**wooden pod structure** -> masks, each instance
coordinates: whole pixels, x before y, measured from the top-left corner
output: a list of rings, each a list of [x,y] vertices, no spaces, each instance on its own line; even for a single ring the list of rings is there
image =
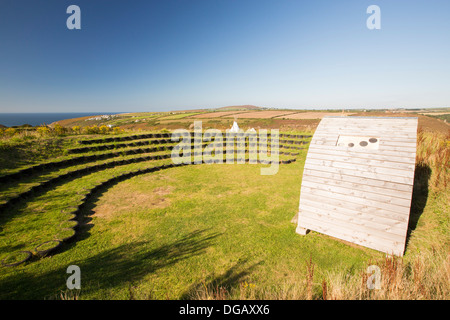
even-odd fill
[[[355,117],[324,117],[319,124],[311,141],[305,163],[302,181],[296,233],[305,235],[308,229],[350,242],[390,254],[402,256],[404,252],[410,213],[414,176],[418,119],[414,117]]]

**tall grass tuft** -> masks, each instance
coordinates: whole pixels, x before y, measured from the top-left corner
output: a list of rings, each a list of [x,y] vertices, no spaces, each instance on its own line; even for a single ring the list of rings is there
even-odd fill
[[[312,261],[312,258],[311,255],[309,261],[306,261],[306,274],[307,294],[307,298],[308,300],[312,300],[313,298],[313,287],[314,273],[315,265]]]
[[[347,300],[359,299],[384,300],[417,300],[421,299],[440,300],[445,300],[449,298],[450,294],[450,289],[448,285],[450,278],[450,262],[449,255],[444,253],[438,254],[427,253],[410,261],[404,258],[394,257],[389,257],[373,263],[380,268],[381,281],[379,289],[369,289],[367,285],[368,274],[364,272],[360,273],[359,287],[357,277],[346,278],[341,272],[328,273],[328,299]]]
[[[430,191],[441,191],[447,189],[450,183],[450,131],[446,134],[438,132],[427,132],[419,129],[417,139],[416,166],[419,168],[424,167],[428,167],[433,171],[429,180],[429,185]]]

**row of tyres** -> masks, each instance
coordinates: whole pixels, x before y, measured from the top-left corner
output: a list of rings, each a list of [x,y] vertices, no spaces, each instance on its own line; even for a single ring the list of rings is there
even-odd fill
[[[4,176],[0,176],[0,183],[10,183],[18,180],[24,177],[30,176],[34,174],[43,172],[52,169],[57,169],[72,165],[76,165],[84,163],[116,157],[123,155],[139,154],[144,153],[158,152],[159,151],[170,150],[175,146],[157,146],[159,147],[147,148],[139,148],[126,150],[119,152],[115,152],[90,155],[85,155],[68,159],[35,165]],[[298,141],[294,141],[293,144],[305,144],[308,142]],[[281,144],[279,148],[293,148],[293,147]],[[251,147],[256,146],[255,143],[245,144]],[[203,144],[202,147],[208,146],[207,144]],[[285,143],[286,140],[282,140],[281,143]]]
[[[140,146],[156,144],[169,144],[174,142],[181,137],[180,135],[179,137],[175,137],[174,141],[170,139],[150,140],[138,141],[134,141],[129,143],[111,144],[106,144],[97,146],[76,148],[69,149],[68,152],[69,154],[80,153],[84,153],[94,151],[99,151],[117,149],[131,147],[136,146]],[[273,141],[269,138],[262,138],[258,137],[252,138],[249,137],[249,143],[266,142],[270,142]],[[305,140],[293,141],[295,140],[287,140],[283,139],[278,141],[281,143],[296,144],[306,144],[309,142]],[[204,140],[196,137],[190,138],[190,142],[199,143],[203,143]],[[227,137],[222,137],[221,141],[225,142],[227,141]],[[215,141],[214,139],[211,141]]]
[[[118,160],[77,169],[42,182],[19,194],[8,199],[8,201],[0,205],[0,212],[7,210],[12,206],[18,203],[22,200],[47,190],[57,184],[72,178],[99,171],[117,166],[148,161],[166,159],[170,158],[170,154],[164,154],[162,155],[158,155],[141,157],[126,159]]]
[[[68,159],[57,161],[39,164],[20,170],[14,173],[5,175],[0,177],[0,183],[8,183],[16,181],[24,177],[30,176],[37,173],[41,173],[47,170],[58,169],[74,165],[77,165],[94,161],[103,160],[119,156],[136,154],[158,152],[160,151],[171,150],[172,146],[157,146],[159,147],[147,148],[142,148],[125,150],[120,152],[103,153],[99,154],[78,156]]]
[[[98,183],[92,188],[84,193],[79,201],[78,205],[68,208],[68,219],[60,224],[61,228],[58,234],[54,239],[43,242],[35,248],[35,254],[29,251],[21,251],[13,253],[23,256],[12,263],[5,263],[6,257],[1,263],[7,267],[16,266],[30,260],[33,256],[42,257],[56,253],[63,243],[67,243],[73,241],[76,236],[76,231],[79,225],[77,220],[81,212],[87,204],[89,199],[104,188],[116,183],[130,178],[139,175],[157,171],[177,166],[182,166],[187,164],[176,164],[170,163],[170,164],[128,171]],[[0,207],[0,212],[8,207],[17,203],[21,200],[37,193],[42,192],[53,185],[62,182],[66,179],[101,170],[121,165],[143,161],[166,159],[170,157],[169,153],[163,155],[159,155],[119,160],[79,169],[73,171],[56,177],[34,186],[27,191],[11,199],[5,204]],[[296,161],[296,158],[279,161],[279,163],[288,164]],[[272,164],[272,161],[264,160],[256,160],[255,163],[268,164]],[[204,160],[203,163],[214,163],[214,160]],[[246,162],[253,161],[249,159],[240,159]]]
[[[41,258],[58,252],[63,243],[68,243],[74,241],[76,237],[77,230],[79,226],[79,216],[89,199],[102,189],[116,182],[122,181],[137,175],[148,173],[176,166],[180,166],[184,164],[177,165],[173,164],[158,166],[143,169],[139,169],[132,171],[128,171],[98,183],[94,187],[83,194],[79,205],[66,208],[63,212],[67,213],[68,219],[61,222],[59,233],[52,239],[44,242],[40,244],[34,249],[34,253],[30,251],[19,251],[15,252],[1,261],[1,264],[5,267],[12,267],[17,266],[31,260],[34,257]],[[167,158],[166,154],[163,158]],[[16,257],[11,258],[11,256],[17,256]],[[45,183],[49,183],[50,180]]]
[[[119,137],[112,137],[99,139],[79,140],[78,143],[81,144],[90,144],[107,143],[125,141],[144,139],[161,138],[170,138],[172,134],[168,133],[151,133],[149,134],[144,134],[134,135]]]
[[[173,134],[171,133],[151,133],[147,134],[143,134],[118,137],[111,137],[99,139],[78,140],[78,143],[86,145],[90,144],[107,143],[135,140],[143,139],[162,138],[171,138]],[[305,135],[285,134],[281,133],[277,135],[281,138],[295,138],[299,139],[310,138],[312,135]],[[209,137],[214,135],[210,133],[206,132],[202,135],[205,137]],[[196,133],[194,132],[188,132],[193,137]],[[271,136],[270,131],[266,135]]]
[[[167,144],[171,143],[173,141],[164,139],[159,139],[161,140],[152,140],[136,141],[128,143],[114,144],[107,144],[96,146],[91,147],[73,148],[68,150],[69,155],[70,154],[79,153],[84,153],[94,151],[99,151],[116,149],[132,147],[148,145]]]
[[[72,165],[84,163],[116,157],[122,155],[127,155],[143,153],[149,153],[173,149],[173,146],[161,146],[152,148],[131,149],[120,152],[106,153],[95,155],[82,156],[51,163],[46,163],[34,166],[6,176],[0,177],[0,182],[9,182],[17,179],[21,177],[44,171],[47,169],[59,168]],[[48,187],[48,186],[74,176],[85,174],[87,172],[91,172],[120,165],[136,162],[161,159],[161,156],[148,156],[146,157],[120,160],[98,165],[76,170],[51,179],[33,187],[27,191],[14,197],[10,198],[8,202],[0,205],[0,211],[4,208],[16,203],[22,199],[41,191],[41,189]],[[238,150],[237,153],[241,153],[248,152],[247,150]],[[170,155],[164,155],[163,159],[170,157]],[[291,147],[281,145],[280,147],[290,148]],[[204,147],[208,144],[203,144],[202,147]],[[251,154],[255,150],[250,150]],[[298,154],[291,153],[291,155],[297,155]],[[191,146],[192,150],[195,146]],[[290,153],[284,153],[287,155]]]

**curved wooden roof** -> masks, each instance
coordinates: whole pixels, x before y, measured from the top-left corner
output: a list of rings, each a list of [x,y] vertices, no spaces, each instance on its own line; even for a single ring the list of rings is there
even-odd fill
[[[304,168],[301,189],[297,232],[301,234],[303,229],[309,229],[380,251],[401,256],[404,252],[410,212],[415,164],[417,129],[418,120],[414,117],[325,117],[320,122],[311,141]]]

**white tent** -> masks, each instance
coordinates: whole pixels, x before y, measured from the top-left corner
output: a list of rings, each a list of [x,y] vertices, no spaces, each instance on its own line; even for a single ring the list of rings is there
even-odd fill
[[[238,125],[236,121],[234,121],[232,127],[229,132],[236,132],[236,133],[240,131],[238,130],[240,130]]]

